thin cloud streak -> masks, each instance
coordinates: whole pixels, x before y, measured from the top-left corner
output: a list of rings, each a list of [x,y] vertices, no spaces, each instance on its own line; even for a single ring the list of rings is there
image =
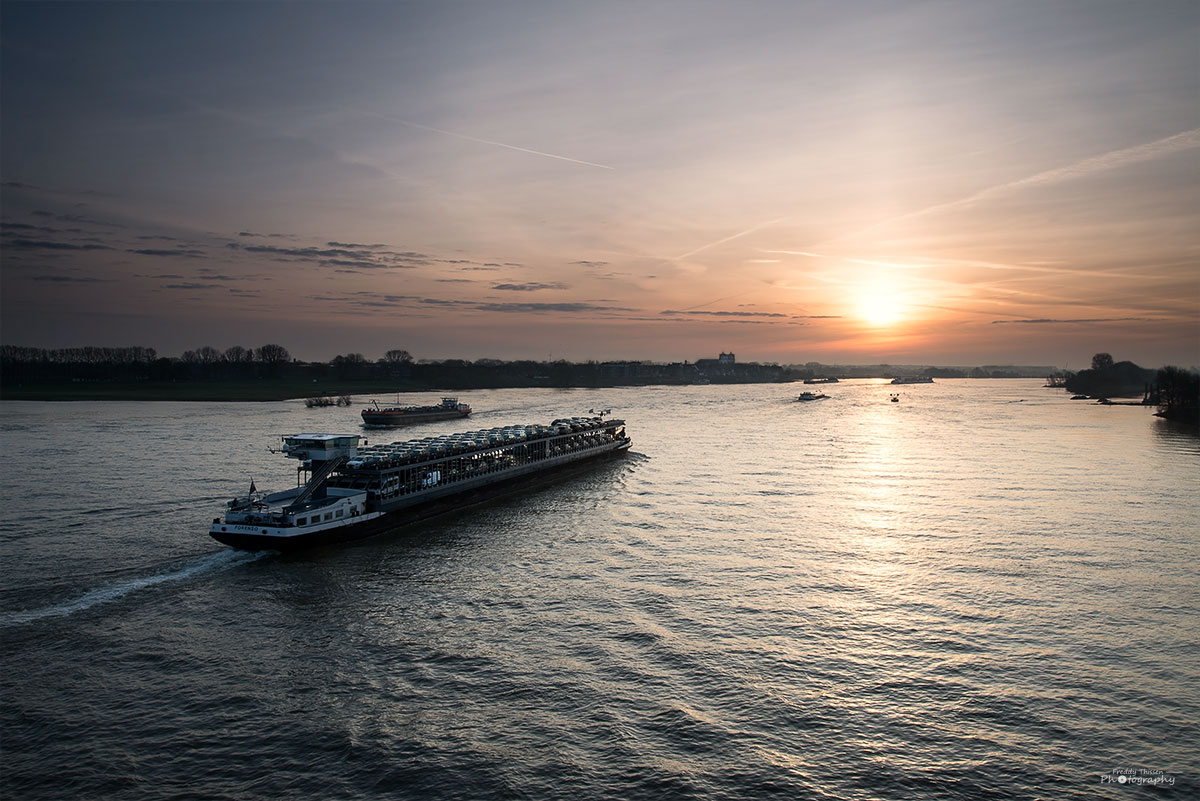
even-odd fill
[[[607,170],[615,170],[615,167],[522,147],[496,141],[471,136],[413,122],[375,113],[374,115],[403,125],[478,143],[491,145],[516,151],[560,160]]]
[[[776,224],[782,221],[782,218],[764,222],[740,232],[707,244],[703,245],[688,252],[675,257],[677,259],[683,259],[705,250],[747,235],[762,229]]]
[[[1143,280],[1151,277],[1144,273],[1128,274],[1110,271],[1065,267],[1054,267],[1031,263],[1021,264],[1007,264],[974,259],[953,259],[938,257],[917,257],[913,263],[890,262],[845,256],[821,254],[808,251],[774,250],[763,250],[764,253],[805,256],[809,258],[838,260],[873,266],[897,267],[906,269],[933,268],[940,266],[954,266],[1007,271],[1016,271],[1080,277]]]
[[[1117,150],[1063,167],[1042,172],[1026,178],[982,190],[952,205],[965,204],[1030,186],[1046,185],[1075,179],[1179,152],[1200,146],[1200,127],[1165,138],[1133,147]]]
[[[1056,184],[1173,154],[1200,146],[1200,128],[1194,128],[1165,138],[1127,148],[1119,149],[1065,166],[1048,170],[1020,179],[979,190],[965,197],[931,206],[874,223],[850,234],[835,237],[822,244],[854,238],[878,228],[940,212],[967,206],[981,201],[1000,197],[1025,188]]]
[[[1031,319],[999,320],[992,321],[992,325],[1009,324],[1088,324],[1122,322],[1160,322],[1161,318],[1139,317],[1119,317],[1115,318],[1092,318],[1058,319],[1045,318]]]

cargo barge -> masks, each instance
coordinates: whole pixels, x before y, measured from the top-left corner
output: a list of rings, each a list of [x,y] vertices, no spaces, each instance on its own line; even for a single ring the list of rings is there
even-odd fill
[[[548,425],[516,425],[359,448],[359,434],[296,434],[283,437],[282,454],[299,461],[296,488],[268,494],[255,491],[252,481],[250,493],[227,503],[224,518],[214,518],[209,535],[223,543],[244,550],[288,550],[355,540],[565,476],[604,458],[623,455],[631,445],[623,420],[592,417],[558,418]]]
[[[364,424],[371,426],[395,426],[460,418],[464,418],[471,414],[472,410],[470,406],[460,402],[454,397],[443,397],[440,404],[421,406],[414,405],[380,408],[377,402],[373,401],[373,408],[361,410],[361,414]]]

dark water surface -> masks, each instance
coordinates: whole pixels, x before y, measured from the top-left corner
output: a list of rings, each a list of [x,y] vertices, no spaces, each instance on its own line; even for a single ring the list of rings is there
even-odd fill
[[[635,445],[629,457],[541,491],[350,546],[286,555],[233,552],[208,539],[207,524],[253,478],[261,489],[291,486],[295,464],[267,452],[282,433],[358,430],[357,409],[306,409],[301,402],[254,404],[122,403],[0,403],[6,465],[0,494],[1,796],[6,799],[583,798],[917,799],[1194,797],[1200,785],[1200,439],[1137,408],[1094,407],[1031,381],[961,381],[897,388],[866,380],[825,387],[831,400],[791,404],[797,385],[470,393],[473,421],[422,425],[412,436],[552,419],[606,406],[626,420]],[[1176,784],[1155,789],[1104,782],[1117,769],[1163,771]]]

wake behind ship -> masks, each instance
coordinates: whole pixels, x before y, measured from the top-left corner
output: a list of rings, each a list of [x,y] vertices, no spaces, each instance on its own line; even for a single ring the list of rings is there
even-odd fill
[[[360,448],[358,435],[298,434],[283,437],[283,454],[299,460],[297,488],[268,494],[255,492],[228,502],[224,518],[215,518],[209,530],[212,537],[225,544],[248,550],[284,550],[354,540],[547,481],[603,458],[625,454],[631,444],[622,420],[593,417],[560,418],[547,425],[516,425]]]

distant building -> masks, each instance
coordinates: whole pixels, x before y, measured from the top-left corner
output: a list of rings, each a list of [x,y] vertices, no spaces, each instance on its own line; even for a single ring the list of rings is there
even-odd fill
[[[722,352],[717,359],[705,358],[696,360],[695,367],[703,374],[712,377],[734,375],[736,369],[735,354]]]

